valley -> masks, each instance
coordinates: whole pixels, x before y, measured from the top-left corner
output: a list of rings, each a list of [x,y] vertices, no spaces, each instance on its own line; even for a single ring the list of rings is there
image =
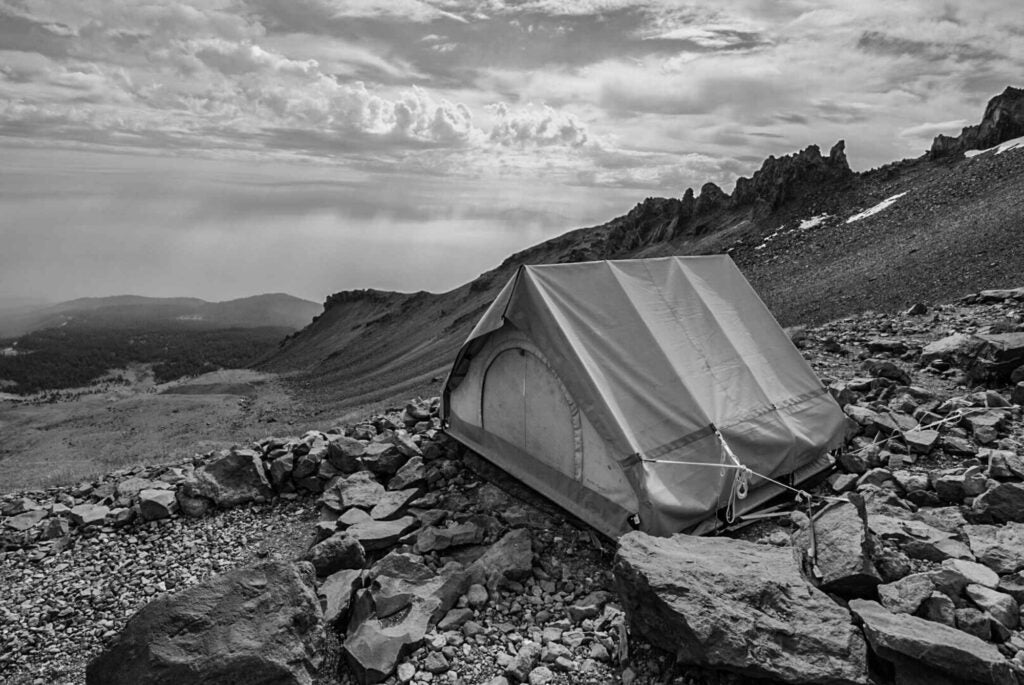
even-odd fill
[[[275,432],[292,434],[328,418],[301,405],[287,393],[274,375],[244,370],[223,370],[180,381],[156,384],[151,369],[138,366],[116,375],[122,381],[64,391],[53,395],[24,398],[8,395],[0,396],[0,491],[39,488],[88,480],[106,472],[161,460],[175,461]]]

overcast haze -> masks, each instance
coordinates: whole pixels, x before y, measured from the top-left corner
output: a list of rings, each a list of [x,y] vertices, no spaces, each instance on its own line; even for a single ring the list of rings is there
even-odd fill
[[[649,195],[675,196],[710,179],[731,192],[736,175],[749,175],[765,156],[846,139],[851,166],[860,170],[924,152],[933,136],[976,123],[987,100],[1024,75],[1024,17],[1019,0],[952,2],[837,1],[633,2],[626,0],[483,2],[392,0],[174,0],[0,0],[0,297],[67,298],[108,294],[189,295],[213,300],[282,291],[319,301],[331,292],[352,288],[448,290],[494,266],[509,253],[576,227],[605,222]]]

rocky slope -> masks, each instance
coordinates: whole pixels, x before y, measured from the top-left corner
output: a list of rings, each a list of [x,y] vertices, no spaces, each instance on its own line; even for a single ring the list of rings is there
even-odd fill
[[[954,146],[937,139],[932,153],[863,173],[850,171],[842,140],[824,156],[815,145],[790,156],[767,159],[751,177],[739,179],[731,195],[711,183],[677,198],[647,198],[625,215],[602,225],[578,229],[516,254],[468,284],[443,294],[354,291],[328,297],[322,317],[284,342],[279,352],[264,363],[266,370],[294,373],[295,388],[303,395],[341,412],[416,393],[435,394],[453,355],[482,312],[520,264],[729,252],[783,325],[820,322],[865,309],[895,310],[918,301],[941,302],[984,287],[1007,287],[1024,280],[1024,204],[1024,149],[963,156],[969,146],[988,146],[1022,132],[1021,90],[1011,88],[990,102],[980,125],[967,129]]]
[[[112,682],[122,672],[141,682],[164,667],[158,651],[143,659],[137,647],[168,631],[180,657],[207,674],[225,663],[203,631],[238,637],[230,656],[253,676],[266,673],[295,683],[622,683],[865,682],[869,671],[882,684],[924,673],[933,682],[1024,683],[1024,636],[1019,617],[1024,579],[1024,290],[983,292],[965,301],[893,315],[869,313],[798,331],[794,339],[851,419],[851,441],[838,456],[836,472],[815,491],[815,507],[789,501],[770,518],[715,539],[665,541],[630,533],[611,559],[611,545],[437,433],[436,402],[418,402],[365,420],[293,438],[273,438],[177,464],[122,472],[73,487],[7,494],[0,501],[4,548],[0,556],[0,614],[6,639],[0,657],[0,676],[13,683],[79,683],[91,657],[90,682]],[[189,618],[196,601],[216,609],[198,623]],[[283,623],[275,607],[283,602],[298,613]],[[305,601],[315,590],[321,606]]]

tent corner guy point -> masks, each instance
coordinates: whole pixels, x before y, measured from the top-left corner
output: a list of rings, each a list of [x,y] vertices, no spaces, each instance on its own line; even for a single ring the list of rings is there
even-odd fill
[[[442,415],[451,436],[608,536],[616,537],[636,527],[650,534],[707,533],[720,527],[722,511],[735,515],[750,511],[781,491],[779,483],[799,483],[831,466],[828,452],[841,444],[845,426],[844,414],[729,257],[718,255],[522,266],[494,300],[459,351],[444,386]]]

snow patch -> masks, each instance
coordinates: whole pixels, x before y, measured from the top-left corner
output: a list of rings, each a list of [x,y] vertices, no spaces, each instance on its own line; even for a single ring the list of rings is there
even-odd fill
[[[824,213],[804,220],[798,226],[799,230],[806,230],[817,227],[830,218],[830,214]]]
[[[896,202],[900,198],[907,194],[905,191],[885,199],[874,206],[850,217],[846,221],[847,224],[872,216],[886,209]]]
[[[1004,152],[1015,149],[1024,148],[1024,137],[1017,138],[1005,141],[994,147],[982,150],[968,150],[963,153],[965,157],[970,158],[982,154],[993,152],[996,154],[1001,154]]]

